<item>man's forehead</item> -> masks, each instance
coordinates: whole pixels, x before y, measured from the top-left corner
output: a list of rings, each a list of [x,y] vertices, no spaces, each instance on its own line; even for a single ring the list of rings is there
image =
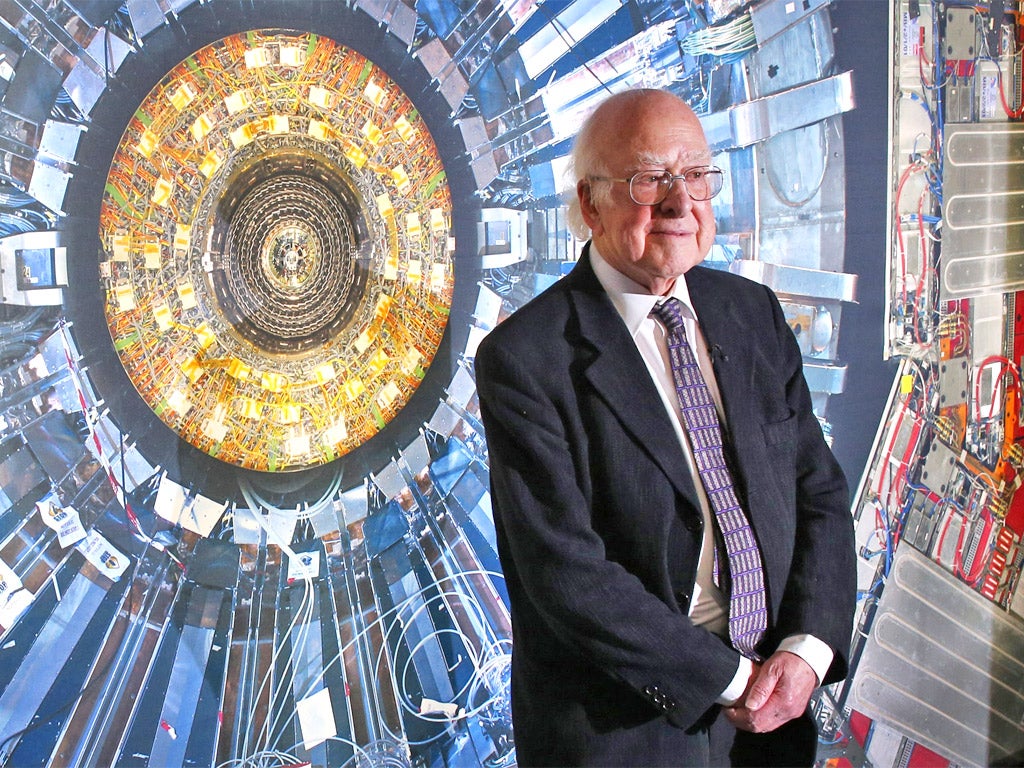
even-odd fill
[[[636,152],[633,158],[634,163],[638,165],[664,165],[678,162],[685,164],[705,164],[711,160],[711,151],[705,147],[696,148],[681,146],[674,150],[664,149],[657,151],[643,150]]]

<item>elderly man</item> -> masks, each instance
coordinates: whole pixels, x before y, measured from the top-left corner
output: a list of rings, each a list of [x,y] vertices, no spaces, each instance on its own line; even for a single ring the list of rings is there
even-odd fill
[[[514,314],[484,339],[476,358],[477,382],[490,456],[492,495],[499,548],[511,600],[514,637],[512,682],[513,720],[520,765],[807,765],[814,761],[817,734],[806,710],[813,688],[845,675],[855,597],[854,546],[846,483],[821,434],[804,381],[799,350],[777,300],[765,286],[700,266],[716,236],[711,200],[722,184],[698,119],[683,101],[664,91],[640,90],[615,94],[596,109],[579,133],[573,154],[579,210],[592,237],[573,272]]]

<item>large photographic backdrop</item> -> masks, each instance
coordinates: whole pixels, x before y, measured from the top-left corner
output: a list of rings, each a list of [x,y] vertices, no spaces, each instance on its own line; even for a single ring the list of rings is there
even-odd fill
[[[720,231],[707,263],[772,286],[798,339],[819,422],[852,483],[862,593],[850,680],[814,696],[822,764],[864,766],[1010,763],[1024,746],[1024,598],[1017,598],[1024,511],[1014,500],[1022,463],[1019,368],[1024,338],[1016,297],[1024,282],[1017,230],[1021,151],[1018,17],[997,5],[864,0],[0,0],[0,764],[15,766],[514,766],[516,755],[508,692],[512,632],[490,510],[487,451],[471,371],[476,345],[494,326],[572,268],[582,246],[567,230],[562,192],[569,148],[582,119],[606,94],[638,86],[672,89],[697,111],[727,182],[714,204]]]

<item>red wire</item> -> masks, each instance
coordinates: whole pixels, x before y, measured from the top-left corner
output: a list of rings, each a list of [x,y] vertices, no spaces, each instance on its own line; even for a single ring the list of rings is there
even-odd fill
[[[1017,119],[1024,115],[1024,103],[1015,110],[1011,110],[1007,102],[1003,86],[1003,78],[1001,68],[997,68],[997,82],[1001,105],[1008,117],[1012,119]]]
[[[1020,389],[1021,385],[1019,373],[1015,364],[1006,357],[998,355],[992,355],[983,359],[978,369],[974,384],[974,401],[975,417],[981,419],[980,384],[983,370],[990,365],[998,363],[1003,367],[1004,371],[995,377],[991,400],[994,402],[999,387],[1008,372],[1013,380],[1015,396],[1019,404],[1021,395]],[[992,410],[994,411],[994,404]]]

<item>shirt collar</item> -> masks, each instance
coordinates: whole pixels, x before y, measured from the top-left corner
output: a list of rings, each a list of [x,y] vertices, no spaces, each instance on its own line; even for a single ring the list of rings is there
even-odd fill
[[[661,297],[653,295],[645,288],[614,268],[602,256],[591,241],[589,252],[593,269],[597,278],[625,323],[631,335],[635,337],[640,327]],[[684,315],[696,321],[696,315],[691,302],[684,274],[676,279],[672,292],[668,294],[678,299],[684,306]]]

